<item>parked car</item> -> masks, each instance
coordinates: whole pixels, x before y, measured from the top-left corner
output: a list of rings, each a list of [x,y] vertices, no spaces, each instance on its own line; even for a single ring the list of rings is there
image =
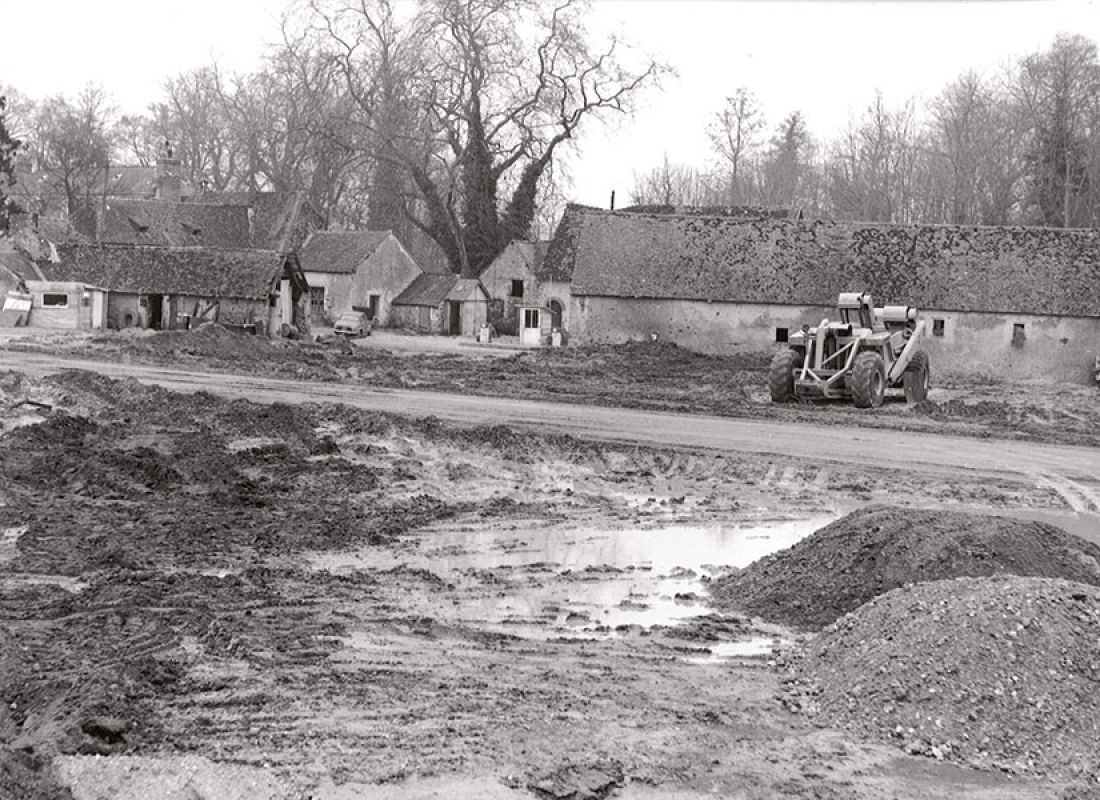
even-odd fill
[[[334,334],[338,336],[356,337],[369,336],[372,322],[371,318],[362,312],[354,311],[349,311],[341,314],[334,324]]]

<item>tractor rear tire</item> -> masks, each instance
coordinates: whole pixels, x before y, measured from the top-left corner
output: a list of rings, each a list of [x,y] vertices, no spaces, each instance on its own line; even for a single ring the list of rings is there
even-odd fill
[[[799,362],[799,355],[794,349],[786,349],[776,353],[771,360],[769,371],[769,387],[772,401],[778,403],[786,403],[794,399],[794,370]]]
[[[930,383],[930,364],[928,354],[921,349],[914,354],[903,375],[903,384],[905,396],[907,403],[917,403],[927,399]]]
[[[858,408],[871,408],[881,406],[884,398],[886,381],[884,362],[882,356],[878,353],[868,351],[859,354],[855,359],[850,383],[854,406]]]

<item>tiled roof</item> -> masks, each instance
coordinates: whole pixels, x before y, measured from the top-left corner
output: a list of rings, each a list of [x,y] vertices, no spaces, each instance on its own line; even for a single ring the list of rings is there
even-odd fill
[[[547,240],[534,242],[530,241],[512,240],[497,258],[502,258],[510,252],[515,252],[525,262],[532,272],[538,274],[551,242]],[[482,270],[482,274],[489,270],[497,260],[495,259]]]
[[[448,292],[445,298],[446,300],[465,301],[475,289],[481,289],[481,293],[483,297],[487,297],[487,293],[485,292],[480,280],[476,278],[460,278],[456,280],[454,285]]]
[[[57,246],[59,263],[40,262],[41,269],[49,280],[77,281],[101,286],[111,291],[131,293],[186,294],[210,297],[266,298],[282,273],[286,257],[273,251],[242,249],[185,248],[99,244],[63,244]]]
[[[0,266],[23,280],[41,280],[43,276],[39,269],[28,256],[12,247],[0,245]]]
[[[422,273],[403,291],[392,301],[392,305],[403,306],[422,306],[437,307],[447,299],[449,294],[458,286],[460,279],[458,275],[452,274],[440,274]]]
[[[550,282],[567,283],[571,281],[576,260],[575,255],[579,237],[582,231],[583,212],[588,211],[598,212],[598,209],[572,204],[567,207],[556,229],[554,236],[548,244],[547,251],[535,271],[535,275],[540,282]]]
[[[582,295],[832,306],[840,291],[867,290],[879,302],[905,303],[919,307],[949,310],[1100,316],[1100,230],[939,226],[896,226],[846,222],[770,219],[744,221],[721,217],[653,215],[602,211],[573,206],[568,209],[545,261],[555,260],[554,271],[572,276],[572,294]]]
[[[300,247],[311,232],[320,228],[324,221],[310,203],[304,191],[224,191],[220,192],[208,191],[196,195],[193,202],[206,205],[227,206],[243,205],[252,209],[251,234],[252,246],[263,249],[282,250],[294,250]]]
[[[389,231],[324,231],[313,234],[302,248],[300,256],[303,270],[307,272],[339,273],[346,274],[354,273],[362,262],[372,255],[381,243],[393,234]]]
[[[246,248],[251,246],[248,206],[209,205],[189,202],[174,202],[109,197],[104,201],[73,215],[73,223],[79,232],[91,237],[97,236],[96,219],[101,218],[98,228],[99,241],[103,243]]]

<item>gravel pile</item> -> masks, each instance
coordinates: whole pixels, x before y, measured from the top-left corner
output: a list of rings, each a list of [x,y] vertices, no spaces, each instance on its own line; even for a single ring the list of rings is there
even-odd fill
[[[906,752],[1015,773],[1092,783],[1100,779],[1100,589],[1059,579],[995,577],[946,580],[908,586],[886,593],[823,630],[792,660],[784,703],[815,716],[819,721],[900,745]]]
[[[887,591],[912,583],[962,577],[1013,575],[1058,578],[1100,586],[1100,547],[1049,524],[968,513],[875,506],[855,512],[819,530],[792,547],[759,560],[738,573],[715,581],[710,588],[717,606],[746,612],[769,621],[815,631]]]

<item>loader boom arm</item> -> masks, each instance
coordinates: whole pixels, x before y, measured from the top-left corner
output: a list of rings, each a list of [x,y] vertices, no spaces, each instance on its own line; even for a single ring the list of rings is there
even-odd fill
[[[917,320],[911,335],[902,351],[891,366],[887,378],[889,382],[893,383],[900,379],[908,366],[914,354],[920,349],[922,341],[925,335],[926,325],[925,320]]]

